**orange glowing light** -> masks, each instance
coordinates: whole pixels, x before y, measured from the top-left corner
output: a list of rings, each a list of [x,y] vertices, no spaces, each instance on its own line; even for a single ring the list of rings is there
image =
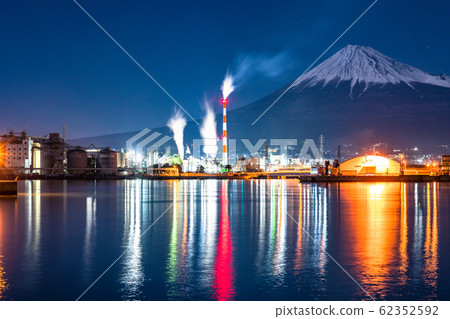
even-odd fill
[[[2,299],[3,294],[8,288],[8,286],[6,278],[6,274],[4,269],[3,256],[0,251],[0,299]],[[0,235],[3,231],[3,224],[1,218],[0,221]]]
[[[400,185],[400,199],[401,203],[400,224],[400,240],[399,245],[400,265],[400,269],[399,267],[400,273],[399,280],[402,284],[406,284],[407,280],[408,260],[409,260],[408,255],[408,221],[407,208],[408,210],[407,202],[408,204],[407,197],[407,185],[403,181]]]
[[[372,295],[378,294],[382,299],[385,295],[387,286],[392,275],[390,265],[399,258],[399,252],[398,239],[401,235],[400,220],[401,191],[399,183],[376,183],[372,184],[348,183],[342,183],[339,193],[342,199],[341,217],[347,226],[340,235],[345,243],[345,256],[358,262],[355,269],[356,279]]]
[[[369,187],[369,191],[370,195],[377,197],[384,193],[385,189],[385,185],[383,184],[377,184],[373,185],[370,185]]]
[[[5,148],[6,143],[0,143],[0,168],[4,168],[5,166],[5,159],[6,155]]]

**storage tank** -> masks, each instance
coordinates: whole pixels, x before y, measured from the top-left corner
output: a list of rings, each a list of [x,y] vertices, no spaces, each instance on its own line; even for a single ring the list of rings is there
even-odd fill
[[[40,162],[41,174],[44,175],[51,174],[55,166],[56,160],[55,152],[45,144],[41,144],[40,158]]]
[[[122,149],[121,152],[117,152],[117,167],[121,168],[125,168],[126,166],[126,153],[122,152],[124,151]]]
[[[102,150],[98,153],[98,163],[97,167],[102,169],[100,171],[102,175],[117,175],[118,173],[117,166],[118,168],[117,157],[117,152],[110,149],[111,148],[107,148]]]
[[[55,170],[59,170],[63,167],[62,163],[64,159],[64,144],[58,133],[50,133],[48,138],[42,141],[40,149],[41,149],[40,156],[41,156],[40,165],[42,169],[41,172],[42,175],[51,174]]]
[[[87,167],[87,152],[81,149],[72,149],[67,152],[67,163],[68,171],[70,175],[83,175],[87,173],[87,170],[85,170]]]

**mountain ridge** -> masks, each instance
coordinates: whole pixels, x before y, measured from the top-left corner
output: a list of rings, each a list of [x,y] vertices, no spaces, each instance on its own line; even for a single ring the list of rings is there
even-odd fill
[[[450,77],[444,74],[438,75],[433,75],[411,66],[393,59],[370,47],[357,45],[348,45],[302,76],[299,80],[295,81],[294,86],[300,86],[309,87],[322,84],[324,86],[329,84],[330,82],[337,81],[336,87],[343,81],[351,81],[350,95],[352,95],[353,88],[357,83],[364,84],[364,92],[372,85],[376,85],[397,84],[404,83],[414,89],[413,83],[420,83],[440,86],[450,88]]]

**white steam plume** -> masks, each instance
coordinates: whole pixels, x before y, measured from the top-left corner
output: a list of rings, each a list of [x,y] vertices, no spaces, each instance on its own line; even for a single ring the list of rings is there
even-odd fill
[[[294,61],[289,51],[283,51],[274,55],[249,53],[245,54],[240,54],[233,62],[233,66],[232,68],[235,85],[239,86],[244,84],[244,82],[261,78],[275,79],[284,73],[288,69],[292,68]]]
[[[223,94],[223,98],[226,99],[227,99],[228,95],[233,92],[235,87],[233,85],[233,76],[228,72],[227,72],[221,88]]]
[[[186,125],[186,120],[183,115],[179,110],[177,110],[170,119],[167,124],[173,133],[173,137],[175,141],[180,157],[183,161],[184,157],[183,133],[183,132]]]
[[[223,98],[225,99],[238,87],[248,81],[260,78],[268,78],[273,79],[278,77],[287,69],[291,68],[293,63],[288,51],[284,51],[275,55],[259,54],[240,54],[233,62],[232,72],[228,71],[227,72],[221,88],[223,94]]]
[[[206,100],[204,103],[206,113],[200,128],[200,133],[203,140],[204,148],[204,152],[208,157],[215,158],[218,150],[217,143],[217,137],[216,126],[215,115],[209,103]]]

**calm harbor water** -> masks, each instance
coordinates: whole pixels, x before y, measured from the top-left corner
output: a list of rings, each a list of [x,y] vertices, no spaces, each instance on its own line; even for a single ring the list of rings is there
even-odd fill
[[[82,296],[81,300],[369,300],[369,296],[337,265],[336,261],[376,300],[450,300],[450,183],[370,183],[300,184],[293,180],[272,180],[250,181],[239,180],[165,181],[134,180],[118,181],[36,181],[20,181],[18,198],[0,197],[0,300],[76,300],[119,256],[123,255],[97,283]]]

